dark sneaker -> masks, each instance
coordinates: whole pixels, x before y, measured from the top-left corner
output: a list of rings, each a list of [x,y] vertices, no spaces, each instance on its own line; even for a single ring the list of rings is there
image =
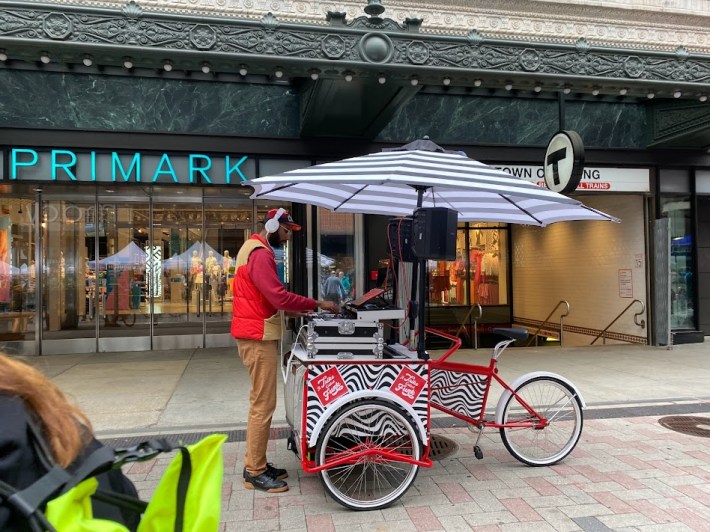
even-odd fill
[[[270,493],[278,493],[287,491],[289,489],[287,483],[282,480],[276,479],[269,475],[268,470],[261,474],[256,476],[250,476],[245,469],[243,472],[244,484],[245,488],[250,489],[256,489]]]
[[[280,468],[275,467],[272,463],[267,463],[267,468],[266,473],[270,475],[271,477],[279,480],[283,480],[288,478],[288,474],[287,470]]]

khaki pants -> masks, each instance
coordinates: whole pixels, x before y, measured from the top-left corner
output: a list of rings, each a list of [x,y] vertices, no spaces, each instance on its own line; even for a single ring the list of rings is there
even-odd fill
[[[264,472],[267,467],[267,460],[266,453],[269,437],[272,417],[276,407],[276,391],[278,356],[278,341],[274,340],[269,341],[249,340],[238,339],[237,344],[239,356],[248,370],[251,382],[250,397],[250,405],[247,424],[246,445],[246,451],[244,459],[244,467],[251,476],[256,476]]]

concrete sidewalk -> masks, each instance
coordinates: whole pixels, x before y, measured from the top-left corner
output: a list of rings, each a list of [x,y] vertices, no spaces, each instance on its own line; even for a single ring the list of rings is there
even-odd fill
[[[248,375],[233,347],[189,350],[84,354],[23,358],[50,376],[88,414],[98,435],[104,439],[128,436],[244,429],[248,410]],[[681,344],[671,349],[633,345],[624,345],[570,348],[550,347],[508,349],[499,360],[500,375],[509,382],[527,372],[546,370],[565,376],[579,387],[589,409],[663,403],[693,403],[710,401],[710,344]],[[454,360],[486,365],[491,354],[489,349],[459,350]],[[273,426],[285,425],[283,397],[280,392]],[[498,390],[492,389],[488,407],[494,408]]]
[[[511,349],[500,360],[501,375],[508,381],[528,371],[547,370],[566,376],[580,388],[587,403],[584,429],[578,446],[560,465],[532,469],[510,457],[495,430],[486,432],[480,442],[484,456],[478,461],[473,454],[474,435],[466,428],[434,422],[454,419],[446,415],[432,420],[432,435],[454,441],[455,451],[423,469],[407,492],[388,509],[365,512],[348,511],[327,496],[317,476],[304,473],[296,456],[286,449],[284,438],[269,441],[269,459],[289,470],[289,492],[275,495],[245,489],[242,484],[243,441],[233,437],[224,447],[225,463],[220,531],[263,530],[370,532],[446,531],[472,530],[481,531],[662,531],[707,530],[710,522],[710,392],[710,348],[705,344],[690,344],[667,349],[639,346],[606,346],[568,349],[559,347]],[[27,358],[49,375],[86,410],[102,439],[161,434],[188,436],[193,433],[244,429],[248,398],[248,378],[233,348],[169,352],[94,354]],[[132,464],[123,468],[148,500],[172,455],[164,455],[152,461]],[[700,435],[689,435],[664,428],[658,419],[669,414],[698,414]],[[485,364],[489,350],[458,352],[456,359]],[[283,401],[280,397],[273,425],[284,425]]]
[[[225,472],[223,485],[221,531],[391,532],[430,531],[522,532],[533,531],[641,531],[646,532],[707,531],[710,520],[710,439],[676,433],[662,427],[655,416],[587,420],[578,447],[560,464],[549,467],[528,467],[514,460],[506,451],[497,432],[490,432],[480,441],[485,456],[479,461],[473,455],[474,436],[465,428],[434,431],[456,442],[458,451],[428,468],[420,468],[418,476],[407,492],[391,506],[382,510],[357,512],[346,509],[327,496],[317,475],[304,474],[295,455],[286,449],[284,440],[270,440],[269,458],[289,471],[289,491],[281,494],[269,494],[245,489],[242,484],[242,459],[245,442],[227,443],[224,448]],[[124,469],[146,499],[150,497],[169,459],[165,457],[149,462],[133,464]]]

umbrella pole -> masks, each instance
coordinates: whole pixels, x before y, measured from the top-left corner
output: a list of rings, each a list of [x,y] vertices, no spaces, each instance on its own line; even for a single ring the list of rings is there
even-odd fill
[[[416,325],[419,312],[418,313],[417,299],[419,259],[413,261],[412,266],[412,272],[409,307],[409,332],[410,336],[409,340],[410,346],[415,345],[416,340]]]
[[[414,340],[415,330],[415,322],[418,318],[418,329],[417,350],[418,358],[422,360],[427,360],[429,359],[425,346],[425,303],[424,299],[425,287],[426,259],[418,259],[413,262],[412,271],[412,282],[410,308],[410,343]],[[419,186],[415,186],[417,193],[417,208],[421,208],[423,204],[423,197],[424,191],[429,187]],[[412,311],[416,308],[416,314]],[[416,299],[419,295],[419,300]]]
[[[425,298],[424,300],[425,287],[426,259],[419,259],[414,264],[419,263],[419,277],[418,281],[419,287],[419,304],[417,309],[418,311],[418,323],[419,337],[417,347],[418,358],[422,360],[428,360],[429,358],[425,345]]]

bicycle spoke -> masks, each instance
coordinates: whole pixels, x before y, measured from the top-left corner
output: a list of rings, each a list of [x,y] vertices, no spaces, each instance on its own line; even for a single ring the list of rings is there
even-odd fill
[[[416,434],[410,422],[394,406],[377,400],[377,408],[367,404],[355,404],[324,428],[325,435],[319,446],[317,454],[319,463],[340,460],[359,453],[358,458],[352,463],[327,468],[321,472],[321,478],[328,492],[340,503],[354,509],[372,509],[386,506],[401,496],[414,479],[419,466],[397,460],[396,454],[417,458],[419,446]]]
[[[548,465],[562,460],[575,446],[581,433],[582,419],[581,408],[577,397],[566,384],[551,377],[539,377],[521,385],[516,391],[517,397],[511,397],[504,410],[504,423],[511,424],[527,422],[533,424],[529,427],[507,426],[501,429],[501,435],[504,443],[513,456],[525,463],[532,465]],[[518,397],[546,422],[544,426],[537,422],[536,416],[532,415],[518,403]]]

